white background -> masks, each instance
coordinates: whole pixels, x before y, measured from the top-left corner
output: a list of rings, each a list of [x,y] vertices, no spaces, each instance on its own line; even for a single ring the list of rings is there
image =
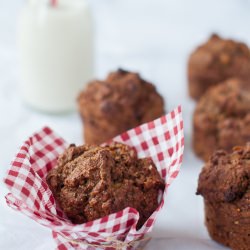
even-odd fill
[[[166,106],[169,111],[179,104],[183,105],[185,133],[185,155],[181,172],[170,188],[165,206],[158,219],[153,233],[154,239],[148,244],[147,249],[171,250],[176,249],[193,250],[226,249],[210,240],[203,223],[203,205],[202,198],[195,195],[198,175],[203,164],[194,155],[191,148],[191,126],[192,114],[195,104],[189,98],[187,94],[186,66],[188,56],[193,49],[213,32],[218,32],[224,36],[240,39],[250,44],[250,0],[192,0],[186,1],[182,0],[91,0],[96,26],[96,77],[103,77],[110,71],[120,66],[127,69],[139,71],[144,77],[155,83],[167,102]],[[21,101],[18,93],[19,71],[16,43],[16,35],[17,17],[23,2],[19,0],[0,0],[0,178],[2,179],[10,162],[21,143],[32,133],[47,124],[70,142],[82,143],[82,134],[81,122],[77,114],[72,114],[61,116],[53,116],[37,113],[24,106]],[[5,203],[4,196],[7,191],[1,180],[0,185],[0,249],[30,250],[53,249],[55,246],[49,231],[22,215],[9,209]]]

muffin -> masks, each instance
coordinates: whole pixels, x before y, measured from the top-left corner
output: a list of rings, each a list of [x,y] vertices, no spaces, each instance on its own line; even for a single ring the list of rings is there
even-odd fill
[[[188,66],[189,93],[191,97],[197,100],[202,96],[209,87],[216,85],[229,78],[235,77],[237,78],[250,79],[250,51],[248,47],[243,43],[231,40],[225,40],[214,34],[210,38],[206,43],[198,47],[191,55],[189,59]]]
[[[165,185],[164,181],[160,176],[153,162],[150,158],[138,159],[134,149],[121,143],[114,143],[109,146],[79,146],[71,145],[58,159],[57,166],[48,173],[46,180],[52,192],[55,199],[68,218],[75,224],[79,224],[94,220],[122,210],[127,207],[135,208],[139,213],[140,217],[136,228],[140,228],[144,223],[157,208],[158,204],[159,191],[164,190]]]
[[[205,209],[205,222],[209,233],[212,239],[229,247],[234,250],[250,250],[250,143],[245,146],[235,147],[232,153],[228,153],[222,150],[217,150],[203,168],[199,178],[197,194],[202,195],[204,199]]]
[[[198,101],[193,118],[193,148],[195,153],[204,160],[207,160],[214,150],[221,149],[228,151],[230,151],[233,146],[240,145],[245,145],[246,142],[250,141],[250,86],[249,82],[237,79],[230,79],[208,90],[206,94]]]
[[[139,74],[120,69],[117,71],[109,74],[105,81],[96,80],[89,83],[85,90],[80,93],[78,100],[80,114],[84,122],[84,135],[85,143],[92,144],[100,144],[127,130],[160,117],[164,114],[164,102],[162,97],[157,92],[154,86],[150,83],[142,79]]]

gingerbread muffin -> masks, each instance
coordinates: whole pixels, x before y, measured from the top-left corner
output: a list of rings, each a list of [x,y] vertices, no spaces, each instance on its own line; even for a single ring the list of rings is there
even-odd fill
[[[208,90],[208,91],[199,101],[195,110],[193,118],[193,147],[196,154],[204,160],[207,160],[214,150],[222,149],[230,151],[233,146],[240,145],[245,145],[246,142],[250,141],[250,86],[249,82],[237,79],[231,79],[219,85]]]
[[[78,100],[80,114],[84,122],[84,134],[85,142],[89,144],[100,144],[127,130],[149,121],[156,119],[164,114],[164,102],[162,97],[157,92],[154,86],[150,83],[142,79],[139,74],[120,69],[117,71],[109,74],[106,80],[102,81],[93,81],[89,83],[85,90],[80,93]]]
[[[150,158],[138,159],[136,153],[133,148],[119,143],[114,143],[109,146],[88,146],[86,145],[77,147],[72,145],[59,157],[57,166],[48,173],[46,180],[56,200],[61,208],[72,222],[78,224],[94,220],[119,211],[127,207],[135,208],[139,212],[140,218],[136,228],[140,228],[144,223],[157,208],[159,203],[158,202],[159,191],[164,189],[165,185],[164,181],[160,176],[153,162]]]
[[[199,180],[197,194],[203,195],[205,206],[205,222],[209,233],[212,239],[233,249],[234,250],[250,250],[250,143],[246,146],[238,147],[234,148],[232,153],[227,153],[226,151],[220,150],[214,153],[214,154],[206,164],[199,177]]]
[[[198,47],[191,55],[189,59],[188,66],[189,93],[191,97],[197,100],[202,96],[209,87],[216,85],[229,78],[235,77],[240,78],[246,79],[250,79],[250,51],[248,47],[243,43],[231,40],[225,40],[214,34],[210,38],[206,43]]]

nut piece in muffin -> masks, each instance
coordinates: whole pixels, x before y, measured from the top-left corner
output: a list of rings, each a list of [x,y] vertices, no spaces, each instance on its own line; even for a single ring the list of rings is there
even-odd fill
[[[203,168],[199,178],[197,193],[203,196],[205,205],[205,222],[209,233],[212,239],[233,249],[234,250],[249,250],[250,244],[250,143],[245,146],[235,147],[232,153],[228,153],[222,150],[216,151]]]
[[[206,43],[198,47],[191,55],[189,59],[188,66],[189,93],[191,97],[197,100],[202,96],[209,87],[216,85],[229,78],[235,77],[240,78],[246,79],[250,79],[250,51],[248,47],[243,43],[231,40],[225,40],[214,34],[210,38]]]
[[[68,218],[74,223],[79,224],[94,220],[122,210],[128,207],[134,208],[139,212],[140,218],[136,228],[140,228],[150,216],[157,208],[159,204],[158,199],[160,190],[164,191],[165,183],[160,176],[153,162],[150,158],[138,159],[134,149],[121,143],[114,143],[108,146],[88,146],[86,145],[77,147],[72,145],[59,157],[57,166],[49,172],[46,179],[55,199]]]
[[[89,83],[84,91],[81,92],[78,98],[79,111],[84,123],[84,135],[85,143],[92,144],[100,144],[127,130],[160,117],[164,114],[164,102],[162,97],[157,92],[155,87],[150,83],[142,79],[139,74],[130,72],[120,69],[117,71],[109,74],[105,81],[96,80]]]
[[[250,83],[243,80],[235,79],[229,79],[223,83],[208,90],[208,91],[199,101],[195,110],[193,118],[193,147],[196,154],[204,160],[207,160],[214,151],[218,149],[223,149],[229,151],[236,145],[245,145],[246,142],[250,141]]]

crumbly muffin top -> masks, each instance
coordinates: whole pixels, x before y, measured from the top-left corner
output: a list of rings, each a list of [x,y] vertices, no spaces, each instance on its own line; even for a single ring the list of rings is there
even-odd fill
[[[229,39],[223,39],[216,34],[213,34],[208,41],[197,48],[191,55],[190,61],[191,65],[195,66],[196,70],[201,69],[212,69],[217,71],[223,78],[223,74],[227,74],[228,76],[233,73],[240,74],[243,70],[245,72],[247,66],[248,70],[250,66],[250,51],[247,45],[241,42],[239,42]],[[239,69],[239,72],[230,72],[230,69]]]
[[[238,118],[243,118],[250,114],[250,85],[247,80],[243,80],[232,78],[219,85],[209,89],[205,95],[200,99],[195,110],[195,114],[203,114],[211,118],[215,122],[229,117]]]
[[[151,117],[153,113],[155,118],[159,117],[164,114],[164,102],[162,97],[157,92],[154,85],[142,79],[138,73],[134,73],[119,69],[117,71],[109,74],[107,78],[103,81],[96,80],[89,83],[84,91],[82,91],[78,98],[79,108],[82,118],[89,119],[90,116],[96,119],[106,117],[104,118],[111,121],[115,124],[125,124],[125,127],[129,127],[141,124],[152,119]]]
[[[197,193],[203,196],[207,200],[211,202],[233,202],[242,198],[246,192],[250,192],[250,142],[244,147],[242,146],[234,148],[232,153],[228,153],[222,150],[217,150],[203,168],[201,173],[199,177]]]
[[[47,176],[47,182],[55,198],[59,205],[71,221],[78,224],[97,219],[121,210],[127,207],[132,207],[138,210],[140,217],[137,227],[141,227],[158,206],[158,197],[159,191],[164,189],[165,185],[158,172],[154,164],[150,158],[138,159],[135,150],[128,146],[118,143],[114,143],[109,146],[78,146],[72,145],[59,157],[57,166],[50,171]]]

